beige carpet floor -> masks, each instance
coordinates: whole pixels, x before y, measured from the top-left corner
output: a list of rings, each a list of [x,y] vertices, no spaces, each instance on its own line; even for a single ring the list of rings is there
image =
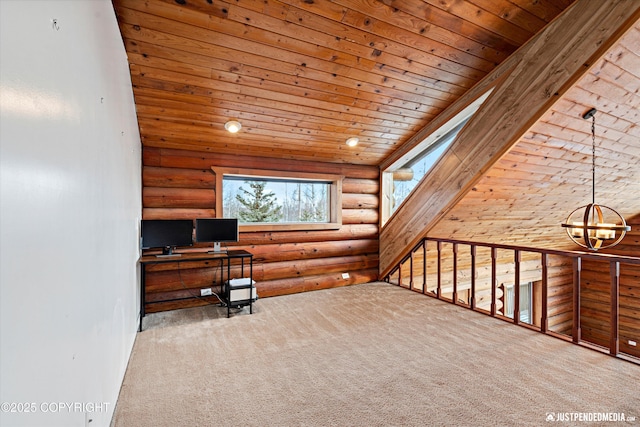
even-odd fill
[[[640,393],[640,367],[566,342],[385,283],[374,283],[258,300],[251,316],[246,309],[227,319],[225,309],[214,306],[154,314],[145,317],[145,330],[138,334],[120,394],[112,424],[118,427],[141,426],[453,426],[640,425]],[[582,417],[603,417],[597,413],[624,413],[625,422],[547,421],[579,417],[570,413],[588,413]]]

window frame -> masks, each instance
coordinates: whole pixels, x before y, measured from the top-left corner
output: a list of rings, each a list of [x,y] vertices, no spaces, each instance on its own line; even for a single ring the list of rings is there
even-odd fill
[[[340,229],[342,225],[342,183],[344,176],[332,174],[280,171],[245,168],[212,166],[211,169],[215,175],[215,217],[223,218],[224,212],[223,181],[225,176],[232,177],[245,177],[249,179],[259,180],[261,178],[268,180],[278,179],[283,180],[318,182],[329,182],[329,222],[262,223],[249,224],[245,223],[239,223],[239,232],[266,231],[280,231],[333,230]]]
[[[528,302],[528,310],[522,310],[521,306],[520,317],[519,322],[533,325],[534,323],[533,319],[534,301],[534,282],[525,282],[519,284],[520,288],[519,295],[521,300],[524,294],[523,289],[524,287]],[[515,314],[515,284],[509,284],[504,287],[505,296],[504,301],[505,299],[504,315],[514,320]],[[523,319],[523,312],[527,311],[527,318]]]
[[[387,223],[392,219],[412,195],[415,190],[420,184],[429,174],[431,169],[445,157],[447,153],[459,135],[486,101],[493,91],[493,87],[487,90],[455,114],[443,124],[430,133],[419,143],[405,153],[391,164],[381,171],[380,178],[380,227],[384,228]],[[447,134],[465,121],[466,123],[459,131],[449,146],[434,163],[431,168],[422,178],[398,206],[392,212],[393,182],[393,174],[429,150],[433,150],[437,148]]]

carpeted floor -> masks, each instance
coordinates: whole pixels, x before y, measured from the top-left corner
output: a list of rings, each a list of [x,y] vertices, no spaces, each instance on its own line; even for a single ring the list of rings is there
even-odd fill
[[[640,367],[566,342],[384,283],[374,283],[259,300],[250,316],[247,309],[227,319],[225,309],[213,306],[147,315],[144,331],[138,334],[112,422],[116,427],[151,426],[532,426],[555,424],[547,419],[561,420],[587,413],[581,417],[625,416],[625,422],[559,422],[563,425],[640,425],[640,413]]]

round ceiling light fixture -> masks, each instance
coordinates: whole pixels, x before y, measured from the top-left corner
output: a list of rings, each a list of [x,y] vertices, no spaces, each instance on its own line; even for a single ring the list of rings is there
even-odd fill
[[[242,127],[241,123],[235,120],[231,120],[227,122],[226,122],[224,126],[227,131],[231,133],[237,133]]]
[[[346,144],[351,147],[353,147],[357,145],[359,141],[360,140],[356,137],[351,137],[346,140]]]

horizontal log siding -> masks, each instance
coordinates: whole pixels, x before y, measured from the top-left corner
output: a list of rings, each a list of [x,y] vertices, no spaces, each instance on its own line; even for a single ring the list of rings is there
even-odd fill
[[[610,333],[610,263],[587,261],[583,261],[583,267],[581,287],[581,305],[582,339],[605,347],[609,347]],[[619,347],[621,352],[640,357],[640,267],[622,264],[620,270],[619,325]],[[628,221],[632,228],[620,245],[605,252],[621,255],[640,256],[640,216],[636,216]],[[629,340],[637,342],[636,346],[629,345]]]
[[[228,244],[235,249],[244,249],[254,254],[253,274],[260,298],[369,282],[378,279],[378,229],[379,173],[376,167],[308,162],[297,162],[275,159],[235,156],[143,147],[143,219],[191,219],[199,217],[215,217],[215,177],[210,166],[254,168],[276,171],[292,171],[326,173],[344,176],[342,209],[343,225],[338,230],[242,232],[238,244]],[[152,312],[217,303],[216,297],[199,298],[200,288],[213,286],[213,292],[220,292],[220,268],[217,261],[196,261],[160,264],[147,267],[145,304],[147,312]],[[209,248],[203,244],[196,244],[188,251],[201,251]],[[241,275],[239,265],[232,265],[232,277]],[[349,279],[342,278],[342,273],[349,273]]]
[[[569,336],[571,336],[573,324],[573,260],[567,257],[553,256],[548,256],[548,263],[547,313],[548,317],[548,330]]]

